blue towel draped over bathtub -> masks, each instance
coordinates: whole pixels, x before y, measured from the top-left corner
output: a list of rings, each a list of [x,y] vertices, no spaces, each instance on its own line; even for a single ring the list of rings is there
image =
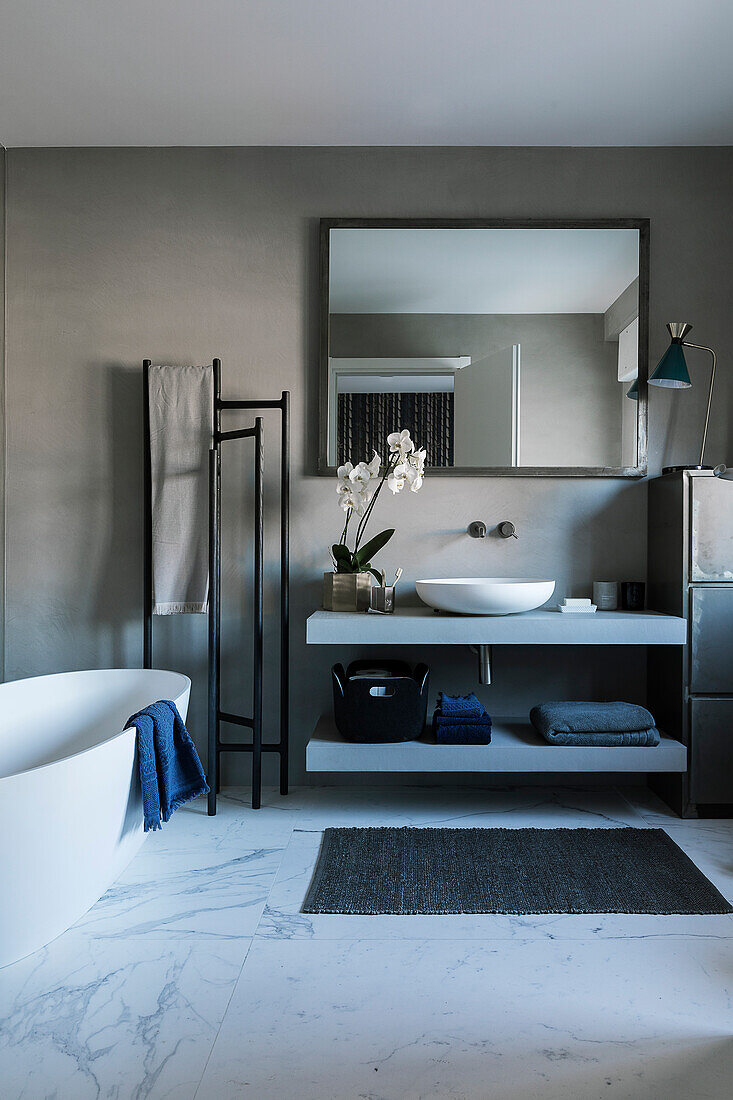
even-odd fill
[[[167,823],[171,815],[179,806],[198,796],[210,792],[196,749],[174,702],[167,700],[160,700],[135,714],[128,720],[127,727],[136,727],[144,817],[144,831],[161,829],[161,820]]]

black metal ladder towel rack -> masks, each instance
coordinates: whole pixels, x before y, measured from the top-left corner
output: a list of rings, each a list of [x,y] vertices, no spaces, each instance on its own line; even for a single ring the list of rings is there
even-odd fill
[[[289,703],[289,595],[290,393],[283,390],[280,399],[234,401],[221,399],[221,360],[213,359],[214,388],[212,446],[209,452],[209,590],[208,613],[208,779],[210,787],[207,813],[214,816],[220,784],[220,757],[223,752],[252,752],[252,807],[257,810],[261,806],[262,752],[279,753],[280,793],[288,793]],[[254,587],[253,610],[253,686],[252,717],[247,717],[222,710],[220,685],[221,649],[221,447],[226,441],[246,438],[254,439]],[[231,410],[279,410],[281,415],[280,520],[280,739],[273,743],[263,742],[264,602],[264,449],[263,418],[256,417],[252,426],[237,430],[221,432],[221,412]],[[152,667],[153,578],[152,573],[152,483],[148,389],[149,360],[143,360],[145,461],[144,478],[144,668]],[[220,735],[222,722],[252,729],[252,742],[223,742]]]

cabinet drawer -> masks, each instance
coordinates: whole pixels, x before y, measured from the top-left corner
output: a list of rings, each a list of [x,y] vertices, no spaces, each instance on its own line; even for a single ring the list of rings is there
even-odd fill
[[[690,580],[695,581],[733,581],[733,487],[728,483],[713,477],[691,477],[691,539]]]
[[[733,693],[733,587],[717,587],[712,585],[693,589],[691,595],[691,673],[690,690],[694,693]]]
[[[733,700],[693,700],[691,704],[691,800],[700,803],[733,803]]]

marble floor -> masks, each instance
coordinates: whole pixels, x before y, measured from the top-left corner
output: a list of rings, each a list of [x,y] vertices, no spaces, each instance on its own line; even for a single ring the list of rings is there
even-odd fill
[[[337,825],[663,827],[726,896],[733,899],[733,821],[681,821],[643,791],[368,789],[305,788],[284,799],[268,792],[262,811],[252,813],[244,791],[226,790],[213,820],[198,801],[180,810],[162,831],[151,835],[123,876],[76,925],[41,951],[0,971],[0,1097],[4,1100],[144,1100],[225,1100],[242,1097],[254,1100],[576,1100],[716,1100],[730,1097],[733,1078],[733,916],[499,916],[369,917],[307,916],[299,912],[324,826]]]

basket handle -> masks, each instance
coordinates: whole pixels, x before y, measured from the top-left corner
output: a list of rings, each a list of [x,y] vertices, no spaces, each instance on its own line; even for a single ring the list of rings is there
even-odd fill
[[[345,699],[345,672],[342,664],[338,663],[332,667],[332,679],[335,691],[337,687],[342,700]]]

